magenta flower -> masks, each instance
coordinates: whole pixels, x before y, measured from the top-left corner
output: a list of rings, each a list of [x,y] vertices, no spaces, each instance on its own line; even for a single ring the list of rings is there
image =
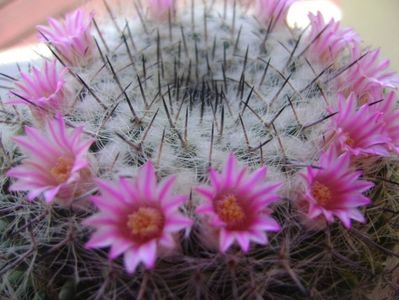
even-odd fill
[[[236,240],[244,252],[249,251],[250,241],[253,241],[259,244],[267,244],[267,240],[266,231],[279,231],[280,227],[278,223],[271,217],[267,206],[280,198],[276,192],[281,187],[282,183],[268,183],[264,182],[267,171],[266,167],[261,167],[249,175],[245,167],[238,167],[236,159],[234,155],[230,153],[224,169],[221,174],[211,168],[209,171],[209,177],[211,182],[211,186],[198,187],[196,191],[203,197],[204,201],[196,210],[197,213],[206,217],[207,221],[211,227],[217,229],[219,237],[219,250],[224,253]]]
[[[179,207],[187,200],[186,196],[171,194],[175,177],[170,177],[164,180],[161,184],[157,185],[155,172],[152,164],[149,160],[140,170],[135,180],[121,177],[117,183],[113,183],[97,180],[101,195],[91,197],[92,202],[99,208],[99,212],[85,220],[84,224],[96,227],[97,231],[93,234],[86,247],[95,248],[111,246],[109,256],[112,260],[124,252],[124,262],[127,272],[133,273],[141,261],[148,268],[153,268],[159,251],[175,248],[174,234],[183,229],[191,227],[192,221],[179,212]]]
[[[335,21],[332,19],[326,24],[322,14],[319,11],[316,16],[309,12],[310,26],[310,31],[308,37],[308,42],[311,43],[308,54],[309,53],[308,57],[317,60],[327,63],[334,60],[346,49],[353,50],[351,49],[360,43],[360,38],[351,28],[340,29],[340,23]]]
[[[378,113],[382,113],[381,119],[380,119],[384,132],[390,140],[387,144],[387,150],[391,152],[395,152],[399,155],[399,111],[396,107],[397,97],[395,92],[391,92],[386,96],[384,97],[382,101],[376,104],[371,105],[371,110],[378,114]]]
[[[256,5],[256,9],[258,17],[261,21],[267,24],[271,22],[272,26],[284,24],[286,21],[287,14],[290,7],[296,0],[257,0]]]
[[[91,174],[89,168],[89,162],[87,158],[88,150],[93,140],[82,139],[82,134],[83,128],[67,129],[61,115],[57,115],[56,119],[48,121],[44,132],[32,127],[25,127],[26,135],[13,138],[20,148],[25,157],[22,161],[22,164],[11,169],[7,172],[7,176],[14,177],[18,180],[10,186],[10,191],[28,191],[28,200],[31,201],[43,193],[46,202],[50,203],[57,198],[62,205],[70,204],[80,189],[82,183],[87,184],[88,178]]]
[[[367,52],[361,59],[361,51],[359,46],[353,49],[352,54],[352,61],[354,62],[358,60],[354,65],[340,75],[337,79],[339,90],[347,95],[352,92],[355,92],[359,99],[363,97],[366,97],[373,93],[373,89],[381,87],[382,88],[396,89],[397,84],[399,84],[399,78],[395,72],[387,71],[390,63],[388,59],[380,61],[379,57],[380,53],[379,49]]]
[[[93,13],[87,14],[82,10],[79,9],[69,14],[67,14],[64,21],[60,22],[52,18],[48,19],[49,26],[37,26],[38,31],[41,33],[41,39],[45,42],[50,42],[66,61],[70,65],[77,66],[86,64],[91,58],[94,47],[94,42],[90,33],[90,29],[94,15]]]
[[[325,153],[321,154],[318,166],[318,168],[310,166],[304,172],[300,174],[305,181],[305,188],[301,195],[299,200],[307,202],[308,206],[307,216],[311,219],[316,219],[322,217],[329,223],[333,222],[335,216],[342,221],[343,225],[347,228],[351,228],[351,219],[361,222],[366,222],[364,217],[358,208],[370,204],[371,200],[362,194],[375,185],[373,183],[359,179],[361,172],[354,170],[351,166],[350,156],[347,154],[343,154],[337,157],[334,150],[330,150]]]
[[[169,12],[170,10],[172,14],[173,4],[173,0],[149,0],[149,8],[151,15],[155,18],[159,18],[163,19],[168,17]]]
[[[332,117],[329,127],[330,141],[331,145],[336,149],[338,153],[347,152],[354,156],[367,155],[372,155],[385,156],[389,154],[385,146],[391,141],[384,131],[383,125],[381,121],[383,113],[372,111],[367,103],[358,109],[356,95],[352,93],[347,99],[339,94],[338,105],[338,113]],[[334,108],[329,110],[334,113]]]
[[[65,85],[64,76],[66,69],[57,69],[56,61],[46,61],[41,71],[37,67],[32,67],[32,72],[30,75],[24,72],[20,72],[21,79],[15,83],[16,87],[14,91],[13,99],[8,100],[7,103],[12,104],[24,104],[29,106],[34,116],[39,120],[44,118],[48,115],[52,116],[57,112],[61,112],[65,110],[67,105],[66,104],[64,84]]]

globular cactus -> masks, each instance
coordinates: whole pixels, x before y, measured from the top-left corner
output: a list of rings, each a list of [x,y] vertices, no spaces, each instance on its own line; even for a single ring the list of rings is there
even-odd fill
[[[49,26],[38,26],[39,35],[54,56],[16,78],[3,74],[1,78],[11,88],[3,93],[1,115],[0,286],[1,295],[13,299],[383,299],[392,298],[398,288],[398,184],[399,114],[395,92],[398,82],[395,73],[387,71],[388,61],[379,61],[379,51],[362,48],[359,36],[350,29],[341,29],[338,21],[325,22],[321,14],[310,15],[310,27],[303,31],[289,27],[284,23],[291,0],[230,1],[180,2],[153,0],[133,2],[134,17],[116,14],[117,8],[106,5],[110,18],[102,21],[80,10],[68,15],[63,23],[49,18]]]

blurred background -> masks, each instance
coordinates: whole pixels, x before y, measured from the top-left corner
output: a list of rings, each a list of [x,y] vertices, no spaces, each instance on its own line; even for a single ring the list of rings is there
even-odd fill
[[[307,12],[320,10],[327,19],[333,17],[337,20],[341,20],[343,26],[353,27],[363,39],[366,46],[382,47],[382,56],[391,59],[391,69],[399,71],[399,0],[298,0],[295,7],[291,9],[288,18],[289,23],[301,26],[306,26]],[[47,16],[60,17],[67,12],[83,4],[95,9],[98,16],[105,12],[104,0],[67,0],[0,0],[0,65],[8,65],[18,62],[28,61],[32,59],[32,48],[37,52],[45,51],[44,47],[37,46],[37,39],[34,27],[39,24],[47,24]],[[112,7],[112,2],[124,0],[106,0]]]

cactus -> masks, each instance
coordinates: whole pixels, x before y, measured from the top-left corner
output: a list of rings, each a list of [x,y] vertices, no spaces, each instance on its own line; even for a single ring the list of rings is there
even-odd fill
[[[33,67],[31,75],[22,72],[20,79],[1,74],[12,88],[3,98],[2,108],[0,228],[0,295],[17,299],[353,299],[393,297],[397,284],[398,246],[398,186],[399,176],[397,152],[399,146],[397,101],[394,91],[398,82],[395,74],[386,71],[387,61],[378,62],[378,52],[361,47],[359,38],[351,29],[340,29],[337,22],[324,23],[321,15],[311,17],[311,28],[305,31],[289,28],[283,21],[291,1],[258,1],[258,6],[235,1],[187,3],[167,1],[134,2],[135,18],[115,17],[116,8],[107,6],[110,18],[97,24],[92,13],[87,17],[80,11],[68,16],[77,20],[86,17],[79,32],[82,43],[68,43],[51,33],[51,28],[39,26],[40,38],[47,43],[57,63],[45,63],[43,74],[58,87],[56,94],[31,95],[27,87],[43,82],[39,69]],[[110,194],[123,193],[125,183],[136,187],[125,191],[143,193],[154,175],[161,185],[173,178],[172,195],[185,195],[173,217],[191,221],[172,232],[175,247],[164,253],[158,250],[158,260],[129,268],[132,259],[120,257],[122,244],[115,244],[107,258],[107,249],[90,249],[112,244],[92,239],[108,232],[93,231],[108,206],[116,210],[121,202]],[[234,181],[240,170],[248,176],[262,175],[261,182],[266,181],[270,198],[258,214],[268,217],[274,232],[248,244],[238,237],[222,249],[218,246],[218,235],[208,213],[201,213],[206,193],[217,194],[217,181],[227,180],[229,164],[235,165]],[[348,180],[354,189],[348,198],[360,199],[348,214],[316,208],[312,211],[306,190],[313,187],[311,198],[330,200],[330,190],[319,182],[307,187],[303,178],[317,177],[330,167],[341,169],[339,176]],[[57,148],[57,158],[72,144],[83,165],[77,170],[66,160],[57,160],[55,167],[40,165],[30,173],[49,171],[57,182],[51,189],[32,194],[33,189],[18,187],[34,183],[19,173],[29,160],[33,164]],[[158,228],[164,221],[152,207],[145,206],[129,216],[128,226],[132,231],[146,220]],[[240,217],[240,203],[229,193],[220,205],[229,205],[227,215],[218,215],[224,221]],[[55,132],[66,132],[61,143],[40,143],[41,139],[58,139]],[[27,148],[27,143],[44,149],[33,159]],[[249,194],[262,186],[254,183],[244,190]],[[63,189],[66,174],[72,178],[76,181]],[[349,135],[358,124],[359,136]],[[140,226],[135,234],[147,238]],[[351,114],[357,118],[355,122],[346,121]],[[51,19],[50,26],[57,27],[57,21]],[[330,182],[336,180],[327,171]]]

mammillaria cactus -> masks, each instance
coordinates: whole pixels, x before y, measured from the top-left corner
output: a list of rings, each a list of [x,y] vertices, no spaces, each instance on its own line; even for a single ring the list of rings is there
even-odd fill
[[[38,26],[41,36],[53,53],[53,57],[18,78],[1,75],[13,87],[3,95],[1,114],[0,279],[0,295],[14,299],[382,299],[392,297],[398,287],[398,171],[399,122],[396,93],[398,77],[387,69],[389,62],[379,59],[379,51],[366,49],[352,29],[342,29],[338,22],[323,20],[322,14],[310,15],[310,27],[303,31],[286,26],[285,17],[293,0],[280,0],[185,2],[155,0],[133,2],[134,15],[117,17],[114,7],[107,5],[111,19],[102,21],[80,10],[67,16],[65,23],[50,19],[50,27]]]

